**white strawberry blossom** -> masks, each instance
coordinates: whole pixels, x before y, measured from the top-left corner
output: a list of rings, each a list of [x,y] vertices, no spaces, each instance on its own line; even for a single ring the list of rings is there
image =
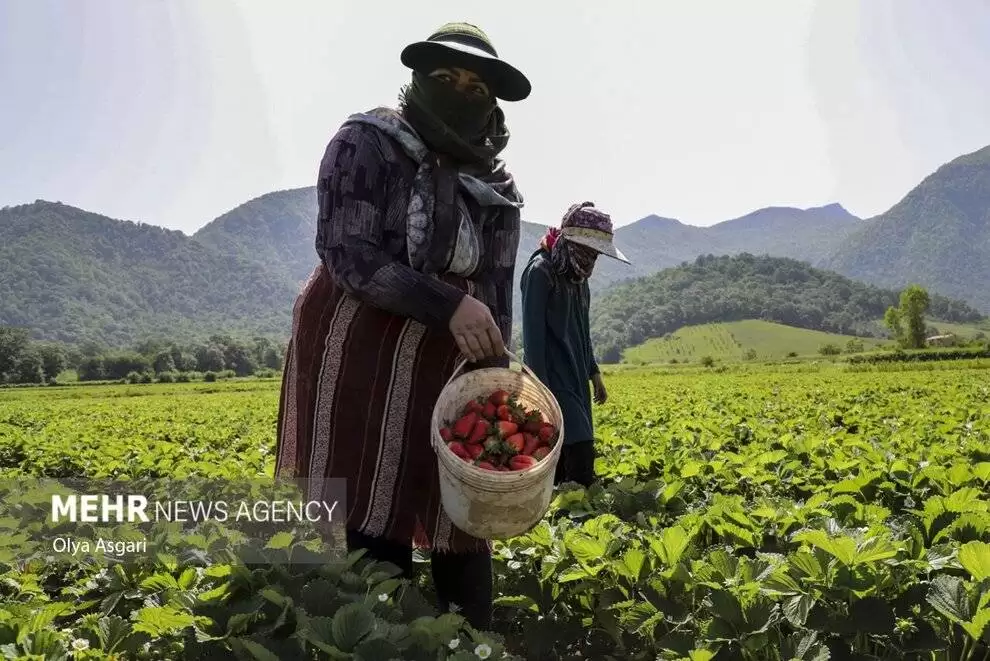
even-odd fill
[[[81,651],[89,648],[89,644],[88,640],[81,638],[75,638],[71,644],[73,649]]]
[[[449,641],[448,645],[449,649],[453,650],[457,648],[460,644],[460,640],[456,638],[454,638]]]
[[[486,659],[490,657],[492,650],[488,644],[482,643],[477,646],[474,651],[475,655],[482,659]]]

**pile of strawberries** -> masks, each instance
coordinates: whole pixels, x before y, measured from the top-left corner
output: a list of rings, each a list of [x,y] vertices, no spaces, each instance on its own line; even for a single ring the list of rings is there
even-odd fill
[[[456,456],[483,469],[494,471],[520,471],[534,466],[548,455],[557,438],[557,430],[553,424],[544,420],[540,411],[527,409],[518,403],[517,395],[498,389],[487,397],[482,397],[469,401],[462,410],[460,416],[452,425],[440,429],[440,434],[447,446]]]

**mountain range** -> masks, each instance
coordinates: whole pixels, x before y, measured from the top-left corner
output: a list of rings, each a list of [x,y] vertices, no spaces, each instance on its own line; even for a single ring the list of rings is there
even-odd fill
[[[42,201],[0,209],[0,324],[28,327],[36,338],[72,342],[93,341],[120,346],[148,336],[204,337],[219,330],[286,337],[294,296],[315,265],[316,188],[308,187],[270,193],[248,201],[202,227],[193,235],[136,222],[116,220],[57,202]],[[595,296],[615,283],[645,276],[707,255],[755,254],[791,258],[862,281],[894,289],[915,281],[942,295],[965,301],[986,314],[990,311],[990,153],[990,146],[949,162],[930,175],[887,212],[870,219],[858,219],[837,203],[815,208],[770,207],[705,228],[653,215],[617,229],[615,240],[633,264],[601,259],[591,282]],[[546,225],[523,222],[518,255],[516,280],[546,229]]]

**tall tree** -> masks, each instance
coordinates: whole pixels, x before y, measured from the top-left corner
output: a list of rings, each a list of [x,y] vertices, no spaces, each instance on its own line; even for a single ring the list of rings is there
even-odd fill
[[[930,304],[930,297],[926,289],[916,284],[912,284],[903,291],[900,298],[900,306],[906,326],[905,330],[908,343],[911,348],[921,348],[925,346],[926,334],[925,316]]]
[[[5,374],[14,370],[18,365],[21,354],[25,351],[29,343],[29,333],[26,329],[14,327],[0,326],[0,381],[2,381]]]
[[[67,361],[66,352],[63,347],[50,343],[37,344],[37,350],[41,358],[42,364],[42,371],[46,380],[50,381],[55,379],[67,367]]]
[[[930,297],[927,291],[919,285],[913,283],[901,292],[898,307],[891,307],[886,310],[884,322],[898,341],[903,347],[917,349],[925,346],[926,334],[927,327],[925,321],[925,316],[930,305]]]

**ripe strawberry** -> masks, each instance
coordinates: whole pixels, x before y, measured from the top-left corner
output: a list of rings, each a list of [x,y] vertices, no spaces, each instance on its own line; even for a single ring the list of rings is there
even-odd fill
[[[471,460],[478,459],[485,451],[484,447],[480,444],[467,444],[464,446],[466,452],[469,456]]]
[[[467,440],[467,442],[471,444],[480,443],[487,437],[491,430],[491,424],[486,420],[480,417],[476,422]]]
[[[537,460],[530,456],[524,455],[518,455],[511,458],[509,462],[509,469],[515,471],[524,470],[538,464]]]
[[[539,447],[533,452],[532,457],[538,461],[542,461],[544,459],[548,456],[550,452],[550,448],[546,446]]]
[[[499,420],[506,421],[512,421],[512,413],[510,407],[506,404],[502,404],[497,407],[496,415]]]
[[[506,445],[510,447],[515,453],[519,453],[523,451],[525,443],[525,439],[523,433],[516,433],[506,439]]]
[[[489,401],[484,406],[482,414],[485,418],[494,422],[497,415],[497,406],[493,403]]]
[[[541,442],[538,437],[530,433],[523,433],[525,443],[522,452],[525,455],[532,455],[537,448],[539,447]]]
[[[545,423],[540,429],[538,433],[538,438],[543,442],[548,443],[556,432],[555,426],[550,423]]]
[[[489,397],[489,401],[493,403],[497,406],[509,403],[510,393],[504,390],[499,389],[493,392]]]
[[[494,471],[497,470],[494,465],[487,461],[480,461],[475,465],[479,468],[486,470]]]
[[[473,399],[466,403],[464,410],[464,414],[471,413],[475,413],[480,415],[484,411],[484,406],[483,402],[479,399]]]
[[[440,436],[444,442],[449,442],[453,439],[453,435],[451,431],[448,427],[444,427],[439,430]]]
[[[506,438],[517,433],[518,429],[518,425],[510,421],[503,420],[498,422],[496,426],[499,434],[502,438]]]
[[[460,418],[455,424],[452,431],[454,436],[463,439],[468,437],[474,428],[475,423],[477,420],[477,413],[469,412]]]
[[[458,441],[453,441],[448,444],[448,448],[457,456],[467,461],[471,461],[471,457],[462,443]]]
[[[538,434],[544,423],[541,413],[537,410],[527,411],[523,425],[524,431],[535,434]]]

